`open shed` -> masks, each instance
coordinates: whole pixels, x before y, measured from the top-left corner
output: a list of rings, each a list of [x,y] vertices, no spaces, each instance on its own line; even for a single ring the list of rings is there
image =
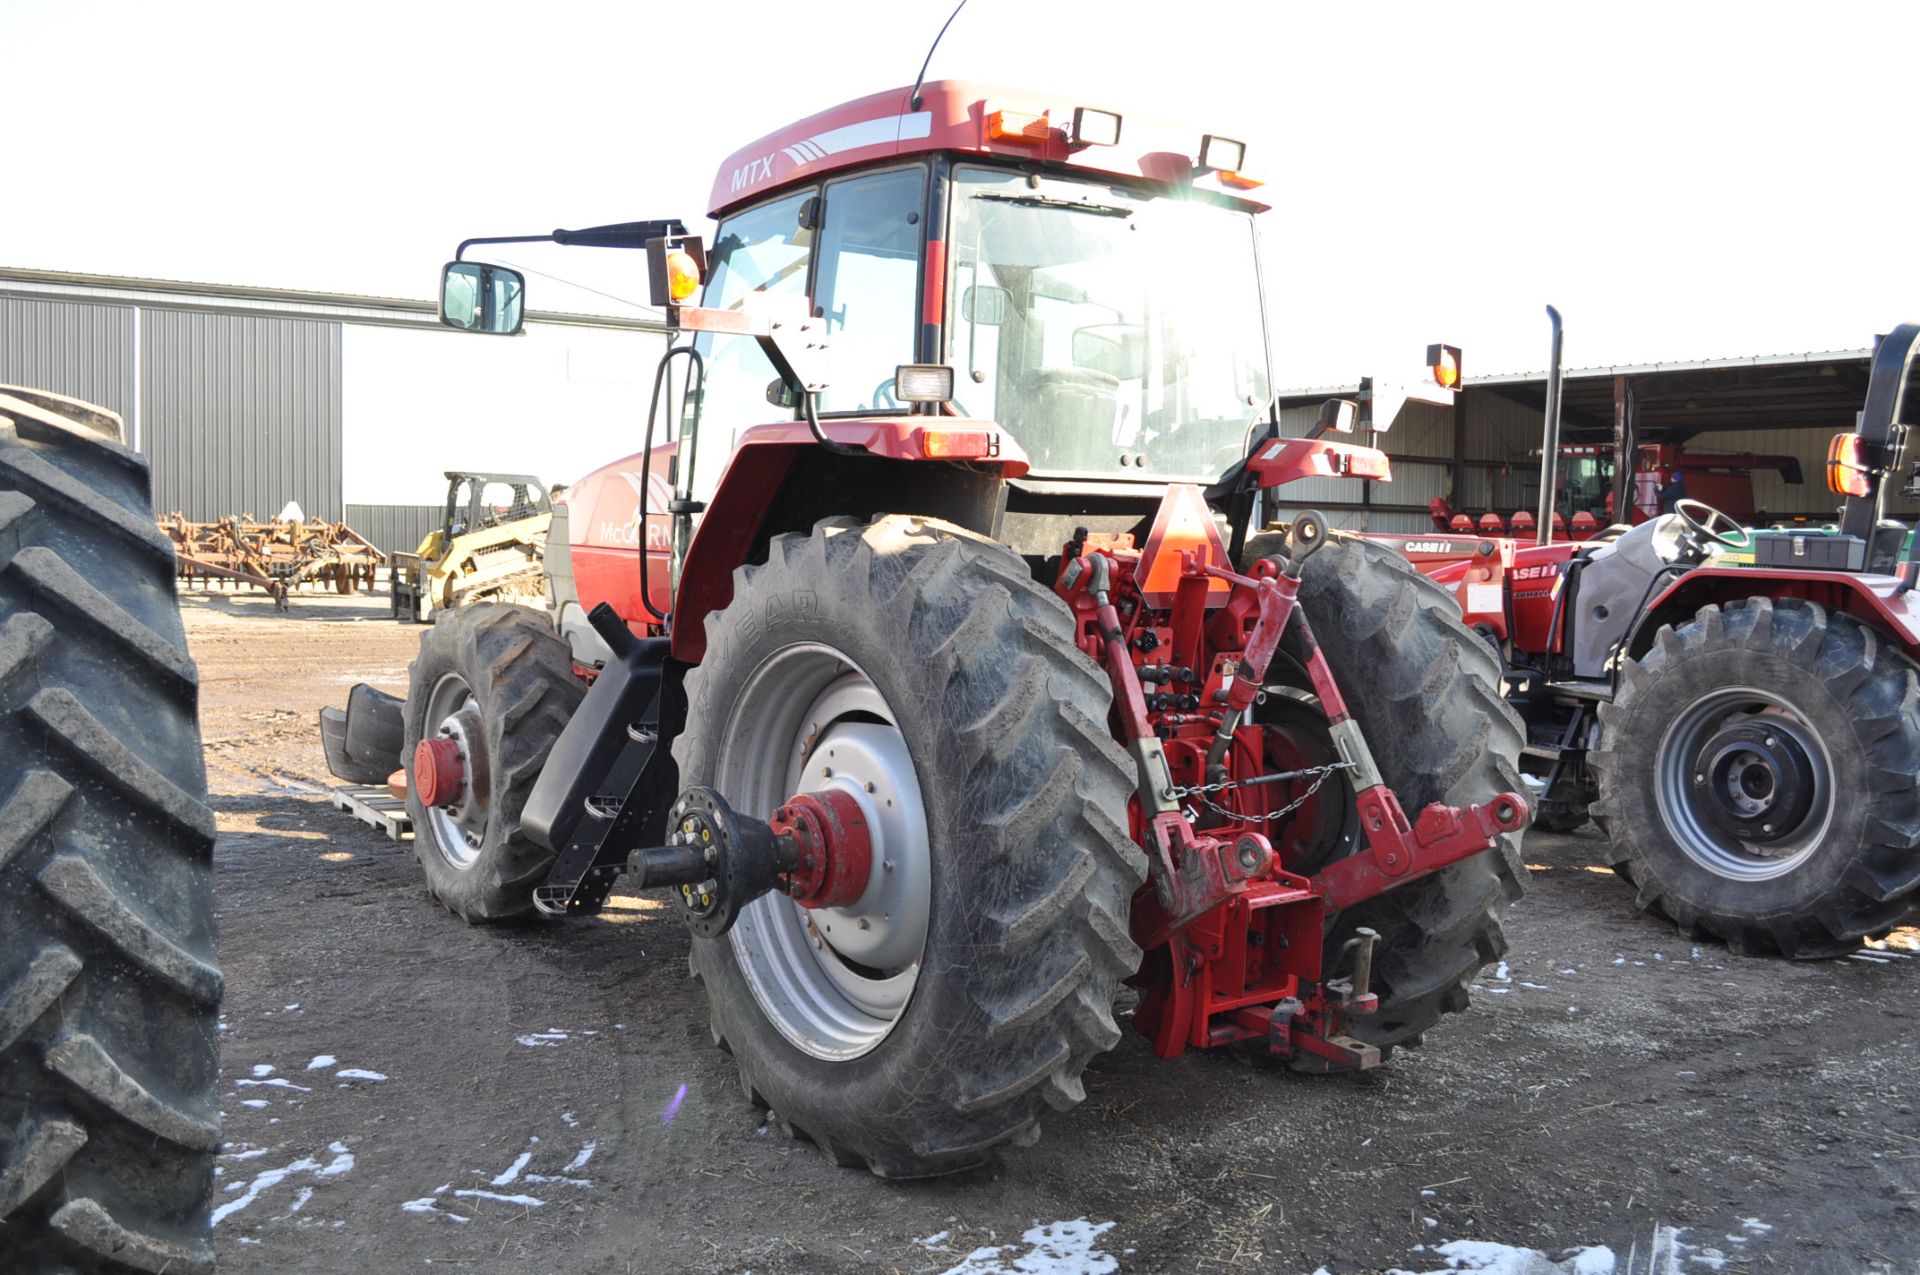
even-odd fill
[[[1795,460],[1750,469],[1756,522],[1832,520],[1840,500],[1826,489],[1822,469],[1831,436],[1853,429],[1867,390],[1869,349],[1572,369],[1563,375],[1562,450],[1577,449],[1608,457],[1615,476],[1631,473],[1627,460],[1638,446],[1668,443],[1739,469],[1746,454]],[[1431,502],[1437,498],[1474,518],[1490,510],[1504,517],[1538,506],[1546,373],[1476,375],[1470,366],[1452,408],[1411,405],[1377,442],[1393,459],[1394,482],[1384,486],[1353,480],[1317,480],[1282,491],[1283,508],[1319,508],[1336,527],[1410,533],[1432,529]],[[1357,385],[1289,391],[1281,396],[1283,433],[1306,433],[1326,397],[1352,397]],[[1633,494],[1615,477],[1614,507],[1623,508]],[[1889,512],[1909,518],[1916,507],[1894,496]],[[1802,481],[1788,481],[1796,468]]]

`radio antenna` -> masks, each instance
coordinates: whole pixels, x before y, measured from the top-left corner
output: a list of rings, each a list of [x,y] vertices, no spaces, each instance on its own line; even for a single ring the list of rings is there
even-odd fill
[[[960,1],[941,28],[927,54],[913,87],[910,99],[910,109],[917,111],[922,106],[923,99],[920,91],[933,55],[951,23],[965,6],[966,0]]]

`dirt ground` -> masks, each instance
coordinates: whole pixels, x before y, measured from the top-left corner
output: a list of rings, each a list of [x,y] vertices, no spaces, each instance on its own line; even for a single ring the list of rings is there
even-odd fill
[[[329,808],[314,714],[362,679],[400,693],[419,631],[389,622],[384,600],[296,598],[286,618],[253,597],[188,595],[187,628],[202,677],[202,714],[215,812],[226,1001],[223,1099],[228,1139],[215,1240],[223,1271],[691,1272],[1318,1272],[1466,1270],[1615,1273],[1920,1271],[1920,1068],[1913,1049],[1920,993],[1920,932],[1838,962],[1791,965],[1694,945],[1634,909],[1628,888],[1603,867],[1598,832],[1528,836],[1533,890],[1511,913],[1507,963],[1482,975],[1471,1008],[1374,1073],[1330,1080],[1256,1068],[1217,1053],[1159,1061],[1132,1032],[1087,1075],[1088,1101],[989,1172],[899,1185],[840,1169],[762,1122],[709,1038],[702,993],[686,976],[686,932],[654,902],[621,896],[602,918],[553,926],[469,928],[427,896],[409,849]]]

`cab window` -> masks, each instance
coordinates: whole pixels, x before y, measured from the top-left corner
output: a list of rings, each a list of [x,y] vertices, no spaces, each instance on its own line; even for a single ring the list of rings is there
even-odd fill
[[[895,368],[914,359],[922,236],[925,170],[920,167],[863,175],[826,186],[819,262],[814,297],[816,312],[824,318],[829,346],[828,387],[819,404],[826,412],[851,412],[898,408],[892,390]]]
[[[743,310],[751,293],[804,296],[816,232],[802,225],[803,214],[816,192],[807,190],[733,216],[721,223],[708,259],[708,278],[702,304],[724,310]],[[787,411],[769,406],[767,391],[778,375],[753,338],[700,334],[695,343],[705,361],[704,384],[692,423],[698,429],[697,468],[689,489],[702,493],[714,490],[740,431],[755,425],[788,417]]]

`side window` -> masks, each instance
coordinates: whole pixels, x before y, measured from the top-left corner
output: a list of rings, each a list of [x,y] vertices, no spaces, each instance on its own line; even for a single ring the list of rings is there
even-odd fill
[[[814,192],[809,190],[731,217],[721,224],[708,259],[708,278],[702,304],[713,308],[739,310],[751,292],[804,296],[815,232],[801,227],[801,214]],[[699,432],[697,470],[689,487],[697,493],[710,492],[717,483],[740,430],[787,417],[786,411],[769,406],[765,390],[777,375],[755,341],[746,337],[700,334],[695,343],[706,362],[704,388],[692,426]]]
[[[917,168],[872,174],[827,185],[815,299],[816,311],[825,316],[829,348],[828,388],[821,398],[821,410],[843,412],[896,407],[891,387],[897,365],[914,361],[922,239],[925,171]]]

